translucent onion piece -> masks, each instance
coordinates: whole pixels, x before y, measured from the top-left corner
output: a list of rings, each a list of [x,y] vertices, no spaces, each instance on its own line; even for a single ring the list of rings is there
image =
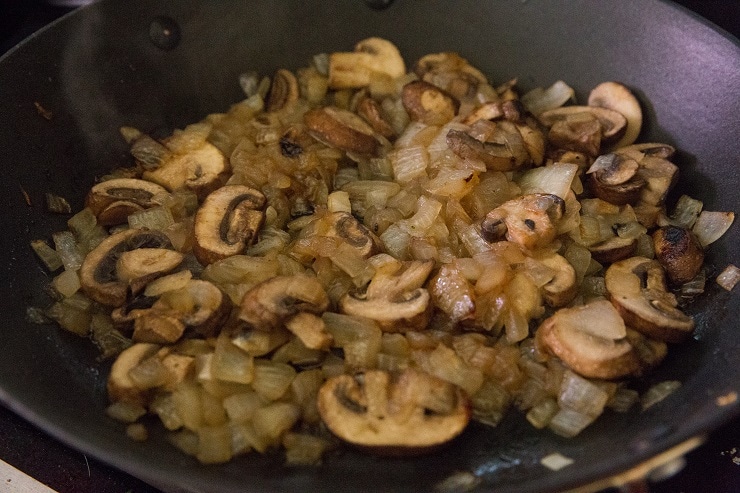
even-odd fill
[[[54,242],[56,251],[59,255],[65,270],[72,271],[77,271],[81,266],[84,259],[84,255],[78,245],[72,232],[68,231],[64,231],[51,234]]]
[[[68,214],[72,212],[71,206],[65,198],[55,194],[51,193],[46,193],[45,196],[48,211],[53,213]]]
[[[526,172],[519,178],[518,183],[521,188],[521,194],[540,193],[547,193],[556,195],[564,200],[571,188],[572,183],[578,172],[578,165],[571,163],[554,163],[543,167],[534,168]]]
[[[49,272],[54,272],[63,266],[62,261],[58,253],[43,240],[32,240],[30,244],[35,253]]]
[[[575,90],[559,79],[546,89],[540,87],[533,89],[522,96],[521,101],[527,109],[527,110],[536,115],[548,110],[557,108],[570,101],[575,99]]]
[[[643,410],[645,410],[661,401],[676,390],[681,387],[681,382],[672,380],[660,382],[650,387],[641,397],[641,405]]]
[[[734,221],[734,212],[702,211],[694,224],[692,230],[701,245],[705,247],[717,240],[727,231]]]
[[[740,268],[739,268],[732,264],[730,264],[717,276],[716,281],[722,288],[730,292],[740,280]]]
[[[128,223],[131,228],[140,229],[147,229],[159,231],[165,231],[175,222],[172,213],[169,208],[162,206],[157,206],[144,210],[135,212],[128,216]]]

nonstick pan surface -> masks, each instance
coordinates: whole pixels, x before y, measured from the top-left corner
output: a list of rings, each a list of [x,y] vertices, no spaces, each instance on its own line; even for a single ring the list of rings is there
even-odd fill
[[[737,42],[674,5],[658,1],[624,2],[591,1],[459,2],[397,0],[384,10],[369,9],[363,1],[307,2],[107,1],[81,9],[37,34],[0,60],[0,135],[2,190],[6,205],[0,249],[5,257],[0,301],[5,322],[0,332],[0,399],[6,406],[66,443],[167,491],[427,491],[456,471],[469,471],[482,480],[476,491],[547,492],[577,487],[623,471],[685,440],[708,431],[737,415],[740,372],[738,291],[727,293],[710,281],[707,295],[692,307],[698,326],[694,339],[674,348],[662,367],[646,379],[645,385],[667,379],[681,380],[683,386],[656,407],[623,415],[609,414],[571,441],[533,430],[515,411],[496,429],[473,426],[449,447],[434,455],[411,459],[383,459],[346,451],[329,456],[319,468],[285,468],[280,457],[249,455],[222,466],[202,466],[177,452],[157,433],[144,445],[125,439],[122,426],[104,416],[107,364],[98,362],[93,345],[51,327],[26,323],[25,308],[49,303],[42,289],[49,279],[29,249],[28,242],[66,228],[66,218],[44,212],[44,193],[52,192],[69,198],[75,210],[81,208],[84,195],[97,176],[131,161],[117,128],[127,124],[161,137],[241,99],[237,75],[250,69],[269,75],[276,69],[303,67],[315,53],[350,49],[357,40],[374,35],[394,40],[410,64],[425,53],[456,50],[498,83],[516,76],[524,89],[563,79],[575,87],[581,100],[599,81],[618,80],[637,90],[648,118],[641,141],[664,141],[677,147],[681,177],[677,191],[701,198],[709,210],[736,210],[739,166],[737,137],[740,133],[740,48]],[[711,278],[738,259],[738,226],[711,248],[707,262]],[[554,451],[574,459],[575,464],[556,472],[541,466],[540,459]],[[52,113],[45,119],[35,103]]]

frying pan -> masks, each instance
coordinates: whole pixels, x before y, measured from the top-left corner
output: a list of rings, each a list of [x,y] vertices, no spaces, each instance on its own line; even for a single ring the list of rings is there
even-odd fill
[[[104,416],[107,363],[98,361],[92,344],[49,326],[27,323],[26,306],[45,306],[48,277],[33,256],[27,243],[66,228],[66,217],[44,212],[44,193],[63,195],[77,211],[97,176],[131,161],[117,128],[128,124],[160,137],[242,99],[237,75],[250,69],[269,75],[276,69],[304,67],[315,53],[348,50],[360,39],[377,35],[394,41],[410,64],[426,52],[458,51],[497,83],[516,77],[524,90],[563,79],[574,86],[581,101],[598,82],[617,79],[637,91],[647,118],[641,141],[664,141],[677,147],[681,176],[676,195],[684,191],[703,200],[708,210],[738,210],[738,137],[740,130],[740,48],[738,42],[670,3],[655,0],[618,2],[579,0],[556,2],[540,0],[498,2],[425,0],[311,2],[289,1],[227,1],[105,0],[70,14],[0,58],[0,153],[4,207],[0,245],[3,267],[0,300],[4,322],[0,334],[0,402],[63,442],[167,491],[199,492],[356,491],[428,491],[455,472],[469,471],[481,481],[474,491],[545,492],[582,488],[584,492],[610,484],[602,479],[621,474],[670,449],[690,447],[702,435],[740,414],[739,290],[728,293],[709,281],[706,295],[689,309],[698,322],[694,339],[673,348],[664,364],[640,383],[644,386],[667,379],[681,380],[682,388],[648,410],[606,415],[573,440],[534,430],[514,411],[495,429],[473,424],[459,439],[432,456],[387,460],[345,449],[330,455],[319,468],[285,467],[279,455],[250,455],[221,466],[203,466],[175,451],[157,431],[143,445],[124,438],[123,427]],[[739,258],[740,230],[736,225],[708,251],[707,266],[710,278]],[[539,459],[555,451],[574,460],[574,464],[555,472],[542,466]]]

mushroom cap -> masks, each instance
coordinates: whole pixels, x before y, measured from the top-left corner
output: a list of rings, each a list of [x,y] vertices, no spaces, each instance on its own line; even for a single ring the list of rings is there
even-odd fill
[[[142,175],[144,179],[158,184],[170,191],[185,189],[192,190],[201,199],[224,183],[226,175],[229,170],[229,165],[228,161],[218,148],[207,142],[203,142],[200,147],[192,149],[185,153],[172,154],[155,169],[145,171]]]
[[[113,402],[123,401],[145,406],[147,397],[146,392],[136,386],[133,380],[129,375],[129,371],[146,358],[153,355],[161,346],[157,344],[143,343],[136,343],[120,353],[113,364],[107,382],[108,399]]]
[[[698,275],[704,263],[704,252],[699,242],[690,230],[674,226],[667,226],[657,229],[653,234],[653,241],[656,257],[665,270],[671,283],[678,285],[688,282]]]
[[[556,225],[565,213],[565,203],[563,199],[553,194],[534,193],[525,195],[508,201],[488,213],[481,223],[481,230],[484,238],[489,242],[501,240],[505,233],[506,239],[528,249],[532,249],[549,244],[556,236]]]
[[[225,185],[211,193],[206,197],[195,216],[193,253],[201,264],[209,264],[221,259],[242,253],[245,249],[256,241],[264,219],[263,209],[266,201],[265,196],[259,191],[243,185]]]
[[[589,94],[588,101],[588,106],[600,107],[613,110],[624,116],[626,123],[625,128],[620,136],[608,142],[614,148],[618,148],[632,144],[638,138],[642,125],[642,110],[639,102],[632,92],[624,85],[620,83],[612,81],[607,81],[596,86]]]
[[[372,37],[360,41],[356,45],[353,52],[334,52],[329,55],[329,72],[328,83],[330,88],[335,89],[358,88],[368,86],[375,76],[381,75],[393,78],[402,76],[406,70],[405,63],[397,47],[389,41],[378,37]]]
[[[652,338],[667,342],[682,342],[694,331],[694,320],[676,307],[677,303],[674,296],[666,291],[664,272],[659,262],[643,257],[634,257],[613,263],[607,270],[605,276],[605,285],[611,301],[625,321],[628,326]]]
[[[322,420],[337,437],[349,443],[382,455],[407,455],[428,452],[452,440],[464,430],[470,419],[470,400],[459,387],[422,372],[410,369],[396,375],[384,371],[372,370],[360,375],[342,375],[328,379],[320,388],[317,403]]]
[[[355,113],[333,106],[327,106],[307,111],[304,116],[304,123],[312,135],[318,140],[332,147],[349,152],[353,152],[364,155],[374,155],[380,147],[380,143],[376,137],[373,128]]]
[[[459,102],[450,94],[438,87],[422,80],[416,80],[408,83],[403,87],[401,96],[403,105],[412,120],[421,122],[428,125],[442,125],[453,119],[456,115],[459,108]]]

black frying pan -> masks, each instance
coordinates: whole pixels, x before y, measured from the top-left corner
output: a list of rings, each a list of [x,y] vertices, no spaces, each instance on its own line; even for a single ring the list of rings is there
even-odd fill
[[[5,322],[0,332],[0,400],[8,407],[66,443],[168,491],[428,491],[455,471],[470,471],[483,480],[476,491],[546,492],[578,487],[621,472],[739,415],[740,404],[726,397],[740,392],[739,297],[710,283],[706,297],[692,307],[698,326],[694,340],[673,348],[665,364],[646,379],[645,385],[669,378],[683,381],[681,389],[648,411],[606,415],[574,440],[534,431],[514,412],[496,429],[472,425],[461,438],[437,454],[421,458],[387,460],[347,451],[330,456],[320,468],[285,468],[279,456],[246,456],[226,465],[204,467],[177,452],[157,433],[144,445],[124,439],[122,426],[104,417],[106,364],[97,363],[95,348],[54,328],[25,323],[25,306],[48,303],[40,288],[48,279],[30,251],[28,241],[65,228],[65,218],[44,213],[43,194],[49,191],[68,197],[77,210],[95,177],[130,160],[117,128],[131,124],[159,137],[241,99],[237,74],[252,69],[268,75],[278,68],[304,66],[315,52],[347,50],[358,40],[375,34],[395,41],[409,62],[428,52],[456,50],[499,83],[516,76],[525,89],[563,79],[575,86],[581,99],[598,82],[617,79],[635,89],[645,105],[647,120],[642,139],[664,141],[676,146],[682,175],[678,188],[704,200],[707,210],[737,210],[740,120],[740,45],[674,5],[658,1],[550,1],[460,2],[398,0],[385,10],[373,10],[361,1],[323,2],[273,1],[251,2],[108,0],[77,11],[29,40],[0,60],[0,157],[5,211],[0,249],[4,258],[0,301]],[[740,228],[736,226],[709,251],[709,275],[715,275],[729,262],[739,263]],[[575,465],[554,473],[538,461],[555,450],[575,460]],[[51,121],[39,114],[34,102],[52,113]]]

